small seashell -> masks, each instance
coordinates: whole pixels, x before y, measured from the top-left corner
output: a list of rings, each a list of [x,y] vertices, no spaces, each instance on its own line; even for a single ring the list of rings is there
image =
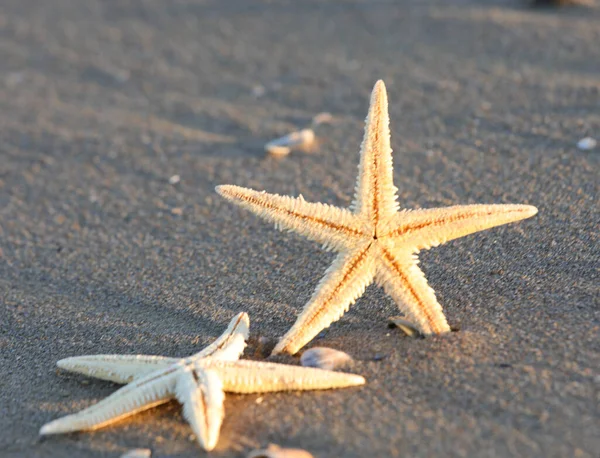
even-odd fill
[[[313,455],[306,451],[301,449],[282,448],[274,444],[270,444],[267,449],[259,450],[255,450],[250,453],[246,458],[314,458]]]
[[[597,143],[597,142],[594,138],[590,137],[586,137],[582,139],[577,143],[577,147],[581,150],[587,151],[592,149],[596,147]]]
[[[282,146],[274,145],[270,143],[269,143],[265,145],[265,149],[269,154],[273,156],[280,157],[286,156],[291,152],[291,148],[290,148],[286,146]]]
[[[422,333],[410,322],[399,316],[395,316],[388,319],[388,323],[389,327],[397,327],[403,331],[407,336],[415,338],[420,338],[424,337]]]
[[[317,126],[323,124],[331,124],[333,121],[333,117],[330,113],[326,112],[322,112],[314,116],[312,120],[312,124],[313,126]]]
[[[151,456],[151,450],[149,449],[138,448],[136,449],[132,449],[126,452],[122,455],[121,454],[121,458],[150,458]]]
[[[311,129],[305,129],[293,132],[287,135],[271,141],[265,145],[265,150],[270,154],[274,156],[284,156],[290,153],[292,148],[307,147],[313,143],[315,139],[314,131]]]
[[[168,181],[169,181],[169,184],[174,185],[180,182],[180,176],[178,175],[174,175],[170,177]]]
[[[266,91],[266,88],[263,86],[259,84],[257,85],[255,85],[252,89],[252,95],[257,98],[259,98],[265,95]]]
[[[323,347],[314,347],[304,352],[301,357],[301,365],[307,367],[313,367],[322,369],[331,370],[341,367],[352,361],[351,356],[346,353],[331,348]]]

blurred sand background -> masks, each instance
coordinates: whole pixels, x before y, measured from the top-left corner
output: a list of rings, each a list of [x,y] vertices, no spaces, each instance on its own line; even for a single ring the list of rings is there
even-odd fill
[[[101,353],[140,353],[180,356],[191,354],[216,337],[238,310],[250,313],[252,338],[246,355],[259,359],[257,337],[278,338],[290,327],[333,257],[302,238],[280,232],[216,196],[214,186],[230,183],[347,207],[351,200],[369,93],[376,79],[385,79],[389,93],[396,182],[401,205],[408,208],[474,203],[526,203],[540,208],[535,218],[461,239],[422,254],[422,267],[458,333],[416,341],[385,325],[398,309],[380,290],[372,286],[348,313],[310,345],[327,345],[350,353],[357,360],[348,370],[364,375],[369,383],[361,389],[256,396],[227,395],[220,443],[212,456],[245,456],[250,449],[270,443],[307,449],[317,457],[597,457],[600,446],[600,348],[598,206],[600,148],[580,152],[575,143],[585,136],[600,137],[600,8],[532,9],[517,1],[237,0],[105,0],[3,0],[0,4],[0,457],[118,456],[129,448],[150,447],[155,456],[203,456],[175,401],[99,431],[38,439],[40,425],[88,406],[115,391],[117,385],[60,372],[54,362],[68,356]],[[319,148],[280,159],[264,157],[265,142],[304,126],[319,112],[330,112],[336,122],[318,128]],[[298,364],[299,357],[282,357],[278,360]]]

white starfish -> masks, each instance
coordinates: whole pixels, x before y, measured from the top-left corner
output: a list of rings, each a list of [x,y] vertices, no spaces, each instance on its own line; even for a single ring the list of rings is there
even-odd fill
[[[469,205],[444,208],[400,211],[394,186],[387,97],[384,82],[378,81],[373,89],[360,156],[359,172],[354,200],[351,209],[344,209],[323,204],[306,202],[302,197],[295,198],[260,192],[236,186],[225,185],[215,188],[219,194],[264,218],[275,223],[277,227],[299,233],[339,253],[292,328],[281,338],[274,351],[294,354],[322,330],[341,317],[373,281],[382,286],[419,330],[424,334],[444,333],[450,330],[441,307],[418,265],[417,252],[475,232],[533,216],[537,213],[536,207],[525,205]]]
[[[361,376],[324,370],[264,362],[238,360],[244,349],[249,327],[249,319],[247,313],[240,313],[232,320],[227,329],[215,342],[197,354],[184,359],[142,355],[97,355],[66,358],[56,363],[63,369],[127,385],[100,402],[78,413],[55,420],[43,426],[40,431],[41,435],[64,433],[82,430],[93,430],[106,426],[136,413],[169,401],[174,398],[182,404],[184,416],[191,426],[201,446],[206,450],[212,450],[217,442],[224,413],[224,391],[238,393],[261,393],[277,391],[325,389],[361,385],[366,382]]]

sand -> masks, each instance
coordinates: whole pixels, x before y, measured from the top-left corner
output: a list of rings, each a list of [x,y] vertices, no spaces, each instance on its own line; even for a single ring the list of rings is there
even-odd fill
[[[257,337],[276,339],[290,327],[333,257],[294,234],[283,233],[215,195],[216,184],[235,184],[347,207],[351,201],[369,92],[377,78],[385,80],[389,93],[396,182],[402,207],[428,207],[470,203],[524,203],[540,208],[535,218],[460,239],[421,254],[421,264],[449,319],[460,331],[418,341],[387,327],[387,318],[398,313],[393,301],[373,286],[343,318],[310,344],[335,347],[352,355],[356,361],[348,370],[366,376],[366,387],[324,392],[253,395],[228,395],[220,442],[212,457],[240,457],[269,442],[306,449],[318,457],[597,457],[600,446],[599,179],[600,149],[581,151],[575,146],[582,137],[600,137],[600,8],[532,10],[515,1],[333,1],[175,0],[171,1],[11,0],[0,3],[0,457],[118,456],[129,448],[151,448],[155,456],[204,456],[175,402],[98,431],[38,439],[41,424],[82,409],[115,391],[117,385],[57,371],[55,361],[68,356],[101,353],[140,353],[180,356],[191,354],[216,337],[238,310],[250,313],[252,338],[246,355],[260,359]],[[264,143],[305,126],[318,112],[331,112],[335,123],[319,126],[317,150],[276,158],[265,157]],[[300,356],[277,359],[298,365]]]

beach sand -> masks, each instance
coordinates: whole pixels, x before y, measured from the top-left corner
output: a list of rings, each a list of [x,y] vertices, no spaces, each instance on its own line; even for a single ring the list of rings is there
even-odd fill
[[[318,457],[597,457],[600,449],[599,176],[600,148],[582,152],[575,146],[583,136],[600,137],[600,8],[531,9],[516,1],[411,1],[175,0],[171,1],[7,0],[0,5],[0,457],[116,457],[130,448],[151,448],[154,456],[204,456],[175,401],[96,432],[38,438],[42,424],[91,405],[117,390],[117,385],[58,371],[55,361],[69,356],[102,353],[190,355],[215,338],[239,310],[250,313],[252,335],[245,357],[260,359],[259,336],[274,340],[288,330],[334,256],[295,234],[282,233],[215,194],[216,184],[235,184],[342,206],[351,203],[369,94],[377,78],[385,80],[389,94],[396,181],[401,207],[411,208],[474,203],[524,203],[540,208],[535,218],[462,238],[421,254],[421,266],[457,332],[416,341],[387,326],[387,317],[399,314],[394,302],[374,286],[337,322],[310,344],[344,350],[356,359],[347,370],[367,377],[365,387],[317,392],[227,396],[220,442],[211,457],[245,456],[250,449],[271,443],[306,449]],[[269,140],[307,126],[319,112],[331,112],[334,123],[319,126],[316,150],[277,158],[266,157],[262,147]],[[275,360],[299,365],[299,356],[279,357]]]

